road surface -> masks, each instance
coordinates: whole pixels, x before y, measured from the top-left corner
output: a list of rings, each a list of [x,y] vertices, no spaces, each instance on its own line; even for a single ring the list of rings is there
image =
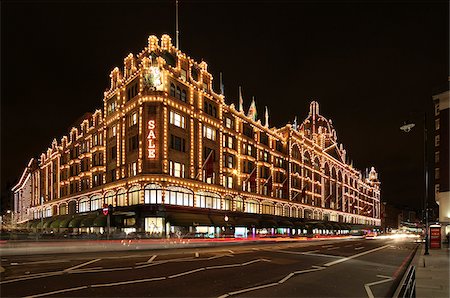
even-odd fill
[[[408,239],[347,239],[343,240],[308,241],[281,243],[264,243],[204,248],[109,252],[21,256],[2,256],[1,291],[2,297],[91,297],[96,296],[111,297],[140,296],[175,297],[227,297],[231,296],[274,297],[391,297],[407,264],[417,245]]]

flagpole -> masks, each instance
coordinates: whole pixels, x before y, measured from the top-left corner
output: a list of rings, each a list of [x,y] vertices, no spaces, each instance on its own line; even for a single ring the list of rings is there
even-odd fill
[[[176,48],[179,49],[179,30],[178,13],[178,0],[176,0]]]
[[[200,170],[197,174],[195,178],[195,180],[197,179],[203,169],[210,157],[213,152],[213,150],[211,150],[209,154],[205,160],[205,161],[202,166]]]

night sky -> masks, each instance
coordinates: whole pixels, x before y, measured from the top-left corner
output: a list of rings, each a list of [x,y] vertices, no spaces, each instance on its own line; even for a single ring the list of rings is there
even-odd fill
[[[219,72],[223,72],[227,104],[237,103],[239,85],[243,87],[245,110],[250,105],[251,96],[255,96],[259,116],[263,118],[265,104],[269,109],[271,126],[281,127],[296,116],[300,122],[307,116],[311,100],[319,101],[321,114],[332,120],[340,143],[344,144],[348,155],[359,170],[375,165],[382,183],[382,201],[397,205],[418,208],[423,197],[423,139],[420,113],[428,111],[431,142],[433,137],[433,106],[431,97],[435,89],[447,85],[449,70],[448,1],[436,2],[357,3],[303,2],[213,2],[180,0],[180,49],[198,61],[205,60],[215,79],[215,91],[219,90]],[[175,44],[175,1],[149,2],[62,2],[1,2],[1,184],[3,202],[7,188],[17,181],[31,157],[37,157],[50,146],[52,140],[67,134],[72,124],[85,113],[103,107],[103,93],[109,86],[109,73],[116,65],[123,69],[123,59],[131,52],[136,54],[146,46],[148,35],[170,34]],[[405,134],[398,128],[406,118],[419,122],[417,129]],[[430,158],[434,157],[430,141]]]

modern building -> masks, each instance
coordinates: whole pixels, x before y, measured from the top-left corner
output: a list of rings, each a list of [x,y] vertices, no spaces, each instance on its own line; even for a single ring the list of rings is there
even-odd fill
[[[16,220],[33,229],[51,229],[90,232],[104,232],[106,217],[98,211],[107,206],[113,206],[111,225],[115,231],[148,233],[157,236],[192,233],[213,236],[233,234],[239,236],[262,234],[289,234],[342,232],[353,227],[380,226],[380,183],[373,168],[362,173],[346,161],[346,151],[339,142],[331,121],[320,115],[318,102],[311,102],[308,116],[300,126],[288,124],[280,128],[270,127],[267,110],[264,123],[256,119],[256,106],[253,102],[248,114],[244,114],[241,98],[239,108],[226,104],[224,95],[213,91],[213,79],[206,62],[198,63],[172,45],[170,36],[163,35],[160,42],[156,36],[149,36],[147,47],[137,55],[129,54],[124,60],[123,71],[117,67],[110,74],[111,82],[109,90],[104,93],[103,108],[87,115],[59,141],[55,140],[39,159],[31,159],[18,184],[13,188]]]
[[[433,96],[433,99],[435,107],[435,137],[434,141],[435,149],[435,197],[439,207],[439,223],[441,226],[441,235],[443,240],[450,232],[450,195],[449,184],[450,180],[449,173],[449,133],[449,103],[450,93],[448,84],[445,89]]]

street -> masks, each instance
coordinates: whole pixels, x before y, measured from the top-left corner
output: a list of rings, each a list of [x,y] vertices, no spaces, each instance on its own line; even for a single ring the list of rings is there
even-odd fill
[[[24,297],[62,296],[67,297],[116,296],[229,297],[227,296],[281,297],[391,297],[410,257],[417,245],[411,239],[343,239],[339,240],[305,241],[278,243],[249,244],[204,248],[195,248],[93,253],[84,253],[49,255],[9,256],[2,257],[2,266],[5,270],[1,277],[1,292],[3,297],[19,296]]]

